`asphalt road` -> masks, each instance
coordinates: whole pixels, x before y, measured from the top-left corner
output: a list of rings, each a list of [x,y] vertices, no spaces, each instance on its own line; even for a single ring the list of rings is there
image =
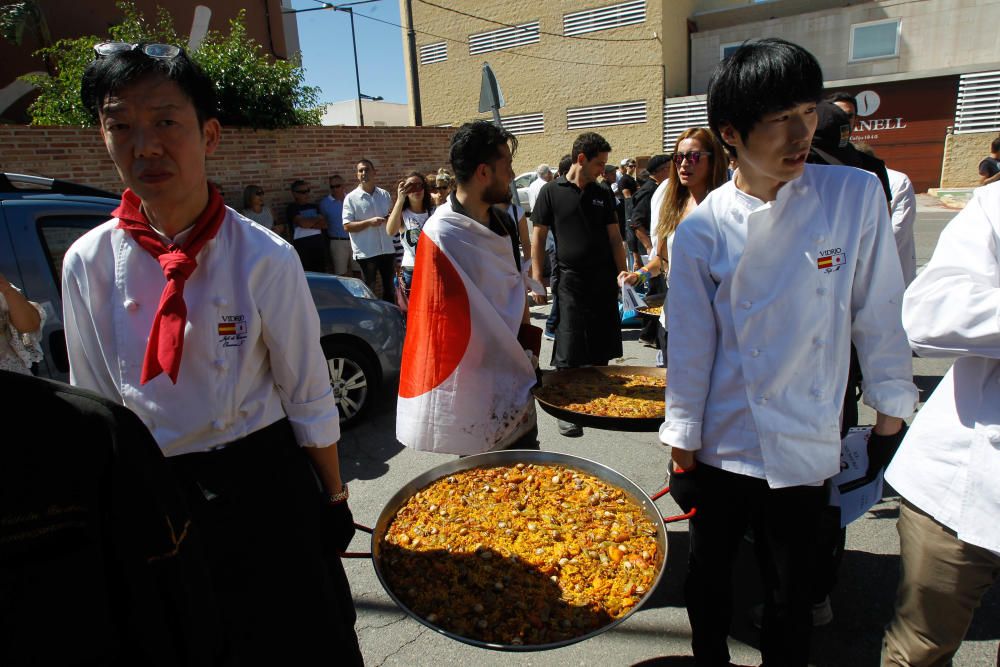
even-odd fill
[[[690,632],[682,595],[688,540],[686,523],[669,525],[666,573],[641,610],[614,629],[588,641],[557,650],[538,653],[500,653],[470,647],[431,631],[397,608],[379,584],[370,560],[345,560],[359,617],[356,626],[367,665],[481,665],[615,665],[672,666],[693,665],[690,650]],[[895,529],[899,498],[889,495],[848,529],[847,552],[832,599],[835,621],[813,634],[813,664],[820,666],[877,665],[883,628],[891,616],[898,573],[898,539]],[[394,439],[394,398],[390,393],[366,423],[346,432],[341,441],[342,470],[351,487],[351,505],[357,521],[373,526],[387,500],[413,477],[455,457],[410,451],[400,446]],[[663,486],[669,453],[652,434],[635,434],[587,429],[582,438],[570,439],[559,436],[554,418],[539,412],[540,443],[543,450],[567,453],[599,461],[626,475],[651,494]],[[738,581],[734,621],[730,641],[733,663],[759,664],[759,634],[748,621],[748,610],[759,598],[759,580],[749,545],[744,545],[735,573]],[[954,664],[959,667],[994,665],[1000,636],[1000,593],[996,586],[985,598]],[[917,226],[918,267],[928,260],[941,229],[955,213],[937,205],[933,199],[921,195]],[[638,330],[624,330],[625,355],[614,363],[629,365],[653,365],[655,351],[637,343]],[[949,365],[945,362],[914,359],[915,378],[926,398]],[[657,502],[664,516],[679,511],[669,496]],[[540,325],[548,307],[533,308],[533,316]],[[356,536],[353,548],[368,550],[364,535]],[[873,422],[873,414],[866,407],[862,412],[861,424]],[[541,359],[548,360],[552,348],[546,340]]]

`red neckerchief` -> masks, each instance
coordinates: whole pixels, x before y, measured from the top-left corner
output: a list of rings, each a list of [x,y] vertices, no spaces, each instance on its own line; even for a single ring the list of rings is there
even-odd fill
[[[174,244],[166,245],[161,235],[152,228],[141,208],[141,200],[129,189],[125,190],[119,207],[111,213],[119,219],[118,228],[126,230],[139,245],[159,261],[167,281],[154,317],[144,358],[140,383],[144,384],[164,371],[176,385],[182,355],[187,312],[183,296],[185,283],[197,266],[196,257],[205,244],[216,236],[226,213],[223,199],[215,187],[209,185],[209,201],[181,246]]]

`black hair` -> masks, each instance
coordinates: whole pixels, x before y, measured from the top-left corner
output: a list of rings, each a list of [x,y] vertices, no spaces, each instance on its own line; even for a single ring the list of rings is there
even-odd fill
[[[368,158],[362,157],[355,163],[355,168],[359,164],[363,163],[367,165],[371,170],[376,171],[375,167],[372,161]]]
[[[710,128],[722,142],[720,126],[730,124],[745,142],[750,131],[765,115],[794,107],[800,104],[820,101],[823,90],[823,79],[821,67],[813,55],[797,45],[775,37],[745,42],[729,57],[718,64],[708,85],[707,109]],[[737,150],[723,141],[724,145],[735,155]]]
[[[855,96],[844,91],[837,91],[825,97],[824,101],[832,103],[842,102],[846,102],[851,104],[856,111],[858,106]]]
[[[463,124],[451,138],[449,159],[457,182],[464,184],[469,182],[480,164],[492,165],[500,156],[500,146],[507,145],[512,155],[516,152],[518,142],[513,134],[485,120],[479,120]]]
[[[301,179],[297,179],[292,182],[290,186],[290,190],[294,192],[295,189],[303,185],[306,185],[306,181]]]
[[[611,151],[611,145],[600,135],[593,132],[587,132],[578,136],[573,144],[571,152],[571,161],[576,162],[578,157],[582,152],[588,161],[594,159],[598,154]]]
[[[1000,152],[1000,137],[998,137],[991,142],[991,152]]]
[[[175,57],[166,59],[147,56],[142,52],[141,47],[107,56],[98,57],[88,66],[82,78],[81,89],[81,100],[96,120],[100,118],[99,112],[108,96],[117,94],[130,85],[148,76],[160,76],[175,83],[190,100],[195,110],[200,127],[209,119],[219,117],[218,102],[215,88],[211,80],[183,49]]]
[[[559,176],[565,176],[571,166],[573,161],[571,155],[567,154],[560,159],[557,169]]]

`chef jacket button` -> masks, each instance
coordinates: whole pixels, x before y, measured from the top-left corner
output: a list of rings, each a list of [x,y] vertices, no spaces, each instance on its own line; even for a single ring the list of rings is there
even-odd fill
[[[760,356],[760,349],[754,348],[750,351],[751,356],[755,358]]]
[[[822,235],[817,235],[816,238],[816,242],[819,243],[823,242],[825,239],[826,238]]]
[[[220,307],[224,307],[228,305],[228,300],[221,296],[216,296],[213,302],[215,306]]]
[[[220,431],[224,430],[226,426],[224,420],[217,419],[212,421],[212,426],[215,430]]]
[[[130,298],[125,300],[124,305],[125,309],[131,312],[133,312],[137,310],[139,306],[137,302]]]
[[[821,348],[825,347],[826,343],[824,340],[819,338],[815,338],[813,342],[816,347]]]
[[[825,287],[818,287],[816,291],[818,295],[822,296],[826,294],[827,290]]]
[[[752,307],[752,302],[748,300],[746,300],[741,304],[743,309],[748,310]]]
[[[823,397],[823,393],[821,389],[817,388],[813,388],[810,393],[813,397],[818,399]]]
[[[226,369],[227,365],[225,360],[220,358],[221,359],[215,359],[213,363],[216,369],[222,371]]]

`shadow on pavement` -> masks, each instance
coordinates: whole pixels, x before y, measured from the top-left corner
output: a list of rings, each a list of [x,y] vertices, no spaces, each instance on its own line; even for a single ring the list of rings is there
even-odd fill
[[[389,471],[388,461],[403,449],[395,437],[395,417],[398,386],[394,381],[382,389],[362,421],[348,428],[344,429],[338,444],[341,464],[341,474],[345,483],[358,479],[368,480],[378,478]]]

